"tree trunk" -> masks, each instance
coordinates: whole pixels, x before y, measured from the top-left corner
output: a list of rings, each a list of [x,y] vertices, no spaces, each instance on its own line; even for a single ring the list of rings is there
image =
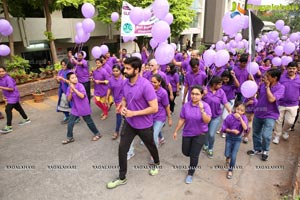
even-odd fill
[[[52,25],[51,14],[49,8],[49,0],[44,0],[44,6],[46,21],[46,31],[50,33],[53,31],[51,31],[52,29]],[[54,39],[50,38],[49,42],[50,46],[51,53],[52,57],[53,64],[58,62],[57,54],[56,52],[56,48],[55,44]]]
[[[14,56],[14,45],[13,32],[12,34],[8,36],[9,45],[10,49],[10,58],[12,61],[12,57]],[[8,11],[7,0],[2,0],[2,2],[4,13],[5,19],[10,22],[9,15]]]

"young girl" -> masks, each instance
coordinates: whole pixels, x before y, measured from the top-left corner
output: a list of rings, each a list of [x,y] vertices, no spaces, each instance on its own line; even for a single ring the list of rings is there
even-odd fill
[[[209,105],[205,102],[201,100],[203,93],[203,89],[201,85],[196,85],[192,87],[190,95],[192,100],[184,104],[181,110],[180,114],[180,118],[176,128],[173,135],[174,140],[177,140],[177,133],[183,126],[182,139],[182,153],[186,156],[190,158],[190,163],[188,173],[185,180],[186,184],[192,183],[192,179],[196,168],[197,168],[199,157],[201,149],[205,142],[206,137],[206,133],[208,130],[208,123],[210,122],[212,113]]]
[[[84,84],[79,83],[77,77],[73,72],[69,72],[67,75],[67,79],[69,84],[69,86],[67,90],[67,97],[68,101],[72,102],[71,114],[70,115],[68,123],[67,134],[67,139],[62,142],[62,144],[67,144],[75,141],[73,137],[73,128],[76,121],[79,117],[83,117],[84,120],[89,128],[93,133],[94,135],[92,139],[92,141],[96,141],[100,139],[102,137],[100,134],[91,117],[91,110],[86,91],[83,85]]]
[[[246,98],[244,103],[246,107],[246,111],[245,114],[247,118],[248,122],[248,125],[249,127],[245,133],[243,139],[243,143],[248,143],[249,139],[248,140],[250,132],[251,131],[252,123],[254,115],[254,110],[257,103],[257,98],[255,97],[256,95],[255,96],[248,98]]]
[[[0,88],[2,91],[4,96],[7,100],[7,103],[5,109],[7,119],[7,123],[5,127],[1,130],[0,131],[2,133],[8,133],[13,131],[12,126],[12,110],[13,108],[17,110],[23,118],[23,120],[17,124],[22,125],[32,122],[30,120],[24,111],[22,107],[19,102],[20,100],[20,95],[18,89],[17,89],[15,80],[8,75],[5,67],[0,66]]]
[[[174,98],[172,101],[169,97],[170,104],[170,107],[171,113],[174,113],[175,101],[176,96],[179,96],[179,76],[177,72],[176,68],[174,64],[171,63],[167,65],[166,72],[167,77],[169,80],[172,87],[172,89]]]
[[[227,176],[228,179],[231,179],[233,174],[233,167],[235,166],[237,154],[242,140],[242,135],[243,131],[246,131],[248,127],[248,123],[247,119],[245,115],[245,105],[239,102],[237,102],[235,108],[235,113],[233,113],[227,116],[223,123],[222,130],[222,131],[226,133],[225,155],[226,159],[226,165],[229,165]]]
[[[64,119],[60,122],[63,124],[64,124],[68,123],[69,117],[70,105],[67,100],[66,98],[66,94],[68,86],[66,75],[70,72],[71,72],[73,67],[69,61],[67,60],[69,59],[65,59],[61,61],[61,63],[62,69],[59,71],[57,76],[56,79],[59,83],[58,96],[57,112],[63,112],[64,116]]]
[[[124,81],[123,77],[121,73],[121,69],[119,65],[114,65],[112,69],[113,76],[109,81],[107,93],[106,98],[106,103],[109,104],[109,99],[112,92],[116,108],[119,106],[122,100],[122,90],[124,82]],[[119,133],[122,120],[122,118],[120,113],[117,109],[116,112],[116,125],[115,132],[112,136],[113,141],[119,137]]]

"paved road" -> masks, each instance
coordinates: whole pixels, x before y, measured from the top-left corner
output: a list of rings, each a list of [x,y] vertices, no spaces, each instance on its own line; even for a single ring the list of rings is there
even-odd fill
[[[117,163],[118,141],[112,141],[111,137],[115,121],[115,117],[112,111],[106,121],[100,121],[100,111],[92,102],[93,118],[104,137],[95,143],[91,141],[92,135],[83,121],[77,124],[74,130],[76,139],[74,143],[64,146],[60,143],[66,136],[66,125],[61,125],[62,114],[55,111],[57,97],[51,96],[42,103],[35,103],[31,100],[24,101],[22,105],[30,117],[32,122],[23,126],[18,126],[17,122],[21,119],[19,115],[14,112],[13,125],[14,131],[6,135],[0,135],[0,200],[46,200],[83,199],[87,200],[102,199],[217,199],[232,200],[236,199],[247,200],[269,200],[280,199],[280,194],[288,191],[291,187],[291,183],[299,151],[299,122],[296,131],[292,132],[289,141],[283,141],[278,145],[271,145],[271,149],[269,161],[263,163],[257,156],[249,157],[245,152],[252,148],[252,143],[241,145],[237,160],[238,169],[234,171],[233,180],[226,180],[226,172],[223,167],[224,163],[224,139],[217,135],[215,146],[215,155],[213,159],[209,159],[205,154],[201,153],[200,158],[200,169],[196,171],[193,183],[188,186],[184,182],[187,170],[179,168],[187,166],[189,161],[181,152],[181,138],[177,141],[172,141],[172,132],[179,116],[180,102],[177,101],[176,113],[173,117],[174,127],[165,127],[163,131],[167,141],[159,150],[162,167],[158,176],[150,177],[146,169],[136,169],[141,166],[147,166],[149,155],[145,147],[139,144],[140,139],[136,138],[136,156],[129,160],[128,183],[113,190],[106,189],[105,184],[118,176]],[[0,127],[5,126],[5,120],[0,120]],[[0,105],[0,110],[4,111],[4,105]]]

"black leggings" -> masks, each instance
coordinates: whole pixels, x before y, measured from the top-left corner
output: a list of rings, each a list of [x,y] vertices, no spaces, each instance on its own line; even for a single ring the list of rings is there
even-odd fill
[[[89,80],[88,82],[82,83],[86,91],[86,93],[90,104],[91,94],[91,85]]]
[[[13,108],[17,110],[23,118],[23,119],[27,119],[28,118],[22,107],[18,101],[17,103],[13,104],[7,104],[5,110],[7,118],[7,126],[11,126],[12,124],[12,110]]]
[[[150,127],[145,129],[136,129],[130,126],[126,120],[124,120],[124,124],[121,131],[121,138],[119,146],[119,153],[118,151],[119,157],[119,164],[120,168],[119,173],[119,177],[122,181],[126,178],[127,168],[127,153],[134,138],[137,134],[139,136],[147,148],[154,160],[155,165],[159,165],[160,161],[159,162],[159,157],[158,150],[155,144],[153,137],[153,126]]]
[[[174,99],[171,101],[170,96],[170,92],[168,91],[169,100],[170,106],[170,110],[173,114],[175,106],[175,99],[177,96],[176,97],[176,92],[173,92]]]
[[[200,135],[191,137],[183,137],[182,140],[182,152],[185,156],[190,157],[190,163],[188,173],[188,175],[194,176],[193,175],[198,164],[198,161],[201,150],[205,142],[205,134]]]

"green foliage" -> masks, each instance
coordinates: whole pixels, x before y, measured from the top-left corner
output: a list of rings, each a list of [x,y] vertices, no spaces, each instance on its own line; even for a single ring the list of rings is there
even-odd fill
[[[206,46],[203,44],[201,44],[198,49],[200,54],[201,54],[206,50]]]
[[[16,55],[12,57],[12,60],[5,60],[5,64],[8,72],[10,72],[18,70],[24,70],[26,73],[27,69],[28,71],[30,67],[29,61],[24,59],[21,57],[17,55]]]
[[[52,32],[50,31],[45,31],[44,34],[47,39],[49,42],[55,40],[55,39]]]
[[[56,71],[60,71],[58,70],[62,69],[62,64],[61,66],[60,62],[54,64],[54,70]]]
[[[37,88],[34,92],[34,94],[42,94],[44,92],[39,88]]]

